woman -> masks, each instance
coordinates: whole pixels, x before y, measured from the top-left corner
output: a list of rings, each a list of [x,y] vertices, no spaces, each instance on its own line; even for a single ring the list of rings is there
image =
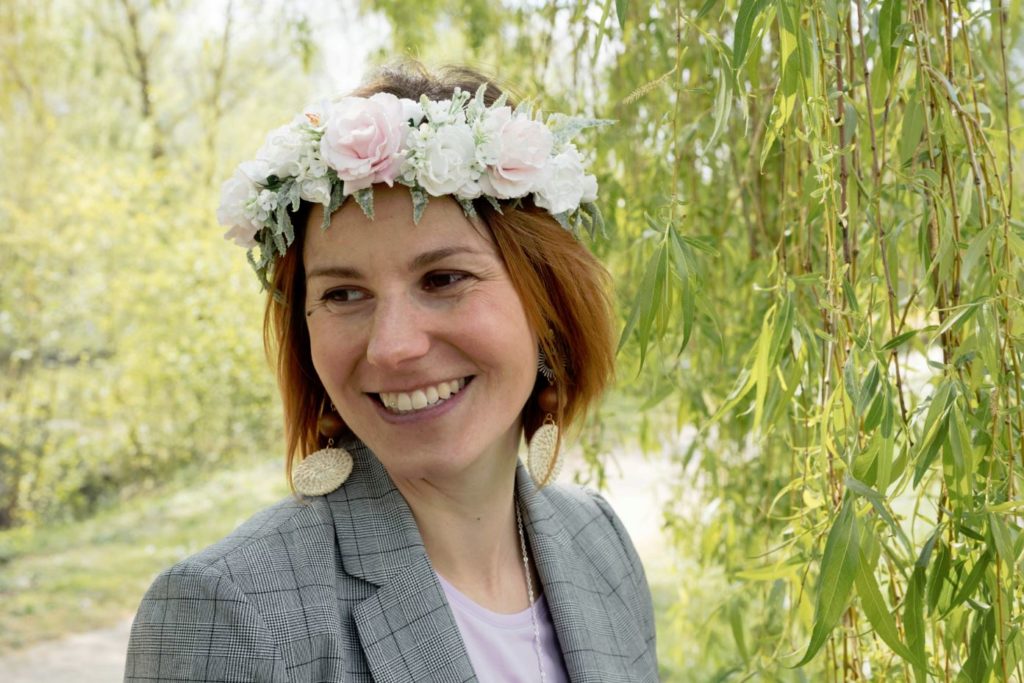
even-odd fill
[[[299,495],[257,515],[220,543],[160,574],[142,602],[132,630],[126,672],[128,681],[656,681],[653,613],[643,569],[621,522],[596,492],[548,484],[557,472],[558,428],[572,424],[602,392],[611,374],[614,349],[605,273],[572,232],[594,225],[596,181],[586,173],[570,136],[592,122],[554,116],[545,123],[509,106],[501,92],[473,70],[451,69],[434,76],[415,65],[385,70],[352,96],[310,108],[289,125],[272,132],[257,157],[226,184],[219,217],[235,241],[250,248],[250,259],[269,292],[265,336],[277,364],[285,410],[289,476]],[[529,441],[530,473],[517,459],[523,434]]]

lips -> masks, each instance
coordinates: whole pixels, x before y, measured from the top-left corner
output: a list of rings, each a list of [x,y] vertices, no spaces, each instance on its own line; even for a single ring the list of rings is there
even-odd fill
[[[425,386],[410,391],[388,392],[381,392],[375,396],[388,411],[397,414],[407,414],[426,409],[448,400],[464,388],[468,382],[472,380],[472,375],[470,377],[448,380]]]

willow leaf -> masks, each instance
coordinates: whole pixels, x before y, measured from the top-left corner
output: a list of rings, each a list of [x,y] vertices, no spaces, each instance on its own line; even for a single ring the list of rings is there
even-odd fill
[[[742,659],[746,662],[750,659],[745,640],[743,619],[743,615],[741,607],[735,598],[729,605],[728,610],[728,614],[731,631],[738,651]]]
[[[756,18],[767,4],[766,0],[742,0],[737,16],[734,32],[732,67],[737,70],[743,66],[751,39],[751,35]]]
[[[981,582],[990,563],[992,558],[991,552],[986,551],[977,560],[966,578],[958,587],[949,607],[946,611],[943,616],[953,609],[961,604],[971,597]]]
[[[903,529],[892,516],[886,506],[882,494],[848,474],[844,481],[845,486],[854,493],[868,500],[879,515],[899,539],[909,554],[912,554],[912,546]]]
[[[908,101],[905,109],[899,143],[899,158],[902,166],[907,166],[912,159],[920,142],[924,129],[926,113],[920,101],[919,91],[913,91],[908,96]]]
[[[810,661],[824,644],[849,604],[859,561],[858,536],[855,507],[852,497],[847,497],[833,525],[826,542],[817,588],[814,623],[810,642],[804,657],[794,666],[799,667]]]
[[[903,622],[906,635],[907,646],[911,654],[911,661],[918,662],[926,662],[925,640],[924,599],[925,581],[925,568],[917,564],[911,577],[904,602]],[[927,670],[924,665],[913,665],[916,680],[920,683],[927,683]]]
[[[593,60],[596,62],[598,58],[605,34],[609,32],[607,25],[607,21],[610,13],[613,0],[605,0],[604,6],[602,10],[602,14],[598,25],[593,50]],[[620,26],[623,25],[621,16],[618,11],[618,7],[616,7],[617,11],[617,16]],[[615,4],[618,5],[618,0]]]
[[[771,342],[774,332],[774,326],[777,321],[776,308],[773,306],[765,317],[761,332],[757,343],[755,360],[753,367],[752,378],[756,386],[755,399],[755,411],[754,424],[760,427],[765,401],[769,387],[771,374],[769,368],[771,353]]]
[[[878,636],[891,648],[893,652],[916,668],[925,668],[923,657],[920,661],[900,639],[898,630],[890,609],[880,591],[874,573],[874,560],[862,548],[855,578],[856,589],[864,612]]]
[[[732,101],[729,78],[725,69],[719,69],[715,103],[713,108],[714,112],[714,129],[705,147],[706,150],[711,150],[720,135],[725,128],[725,124],[731,112],[732,105]]]
[[[1017,556],[1016,547],[1011,530],[1004,522],[1000,515],[989,513],[989,525],[995,549],[998,557],[1010,567],[1015,567]]]
[[[879,41],[883,66],[891,79],[896,66],[899,48],[896,44],[897,34],[897,29],[901,22],[902,10],[902,0],[884,0],[879,15]]]
[[[991,651],[995,633],[995,611],[991,607],[984,612],[977,615],[974,629],[971,635],[968,650],[968,656],[961,672],[961,678],[971,682],[990,680],[990,675],[994,662],[994,658]]]
[[[705,0],[705,2],[700,9],[696,17],[698,20],[708,15],[713,8],[717,4],[718,0]]]
[[[917,335],[921,330],[914,330],[906,331],[894,337],[881,347],[880,351],[889,351],[897,348],[910,339]]]

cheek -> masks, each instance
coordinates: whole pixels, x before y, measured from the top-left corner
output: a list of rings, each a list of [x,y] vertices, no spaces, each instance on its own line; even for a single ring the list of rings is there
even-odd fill
[[[350,371],[352,363],[352,352],[345,344],[340,342],[334,335],[328,335],[314,328],[309,330],[310,352],[313,367],[325,388],[332,393],[337,393],[339,384],[343,382]]]
[[[528,325],[525,312],[517,297],[510,297],[500,303],[494,300],[489,307],[467,318],[471,320],[488,320],[490,323],[482,334],[475,335],[481,348],[489,348],[494,361],[502,364],[507,372],[522,380],[520,383],[532,390],[536,366],[538,346],[536,336]]]

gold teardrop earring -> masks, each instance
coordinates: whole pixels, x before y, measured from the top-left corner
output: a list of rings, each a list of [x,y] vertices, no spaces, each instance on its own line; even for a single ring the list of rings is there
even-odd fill
[[[557,477],[561,467],[561,460],[558,456],[559,427],[554,417],[559,407],[559,398],[557,389],[554,385],[554,374],[541,351],[538,361],[538,371],[550,384],[540,391],[537,397],[538,405],[545,416],[543,422],[529,439],[527,465],[531,476],[538,487],[542,487],[554,481]]]
[[[292,482],[296,491],[305,496],[321,496],[336,490],[348,479],[353,467],[352,455],[346,449],[334,446],[335,440],[345,431],[345,425],[332,404],[330,410],[324,412],[317,421],[318,434],[327,439],[327,445],[304,458],[292,471]]]

